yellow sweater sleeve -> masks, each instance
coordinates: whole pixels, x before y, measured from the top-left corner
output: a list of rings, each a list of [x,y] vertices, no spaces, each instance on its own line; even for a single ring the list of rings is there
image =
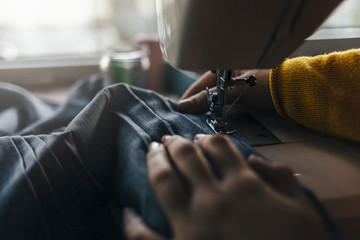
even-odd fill
[[[286,60],[277,67],[271,70],[270,75],[270,89],[273,101],[276,108],[280,115],[284,117],[290,118],[303,125],[317,131],[341,138],[360,142],[360,48],[351,50],[312,57],[300,57]]]

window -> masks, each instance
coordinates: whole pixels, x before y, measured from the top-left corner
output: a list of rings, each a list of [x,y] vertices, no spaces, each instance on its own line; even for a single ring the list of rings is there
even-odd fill
[[[32,57],[86,54],[99,52],[116,41],[117,41],[116,30],[112,20],[111,4],[111,0],[61,0],[57,1],[39,0],[0,0],[0,58],[7,60]]]
[[[360,28],[360,0],[345,0],[334,12],[324,23],[321,27],[322,28]]]
[[[110,47],[115,46],[124,41],[129,41],[138,33],[156,35],[156,20],[153,0],[51,0],[0,0],[0,59],[10,60],[20,58],[51,56],[98,54]],[[360,0],[345,0],[329,19],[322,25],[320,29],[339,28],[360,28]]]
[[[360,0],[344,0],[339,6],[323,24],[319,28],[313,35],[308,38],[302,46],[293,53],[291,57],[302,55],[308,55],[312,56],[339,50],[339,51],[354,48],[360,48]]]
[[[0,0],[0,81],[12,82],[23,86],[44,85],[69,82],[69,79],[75,80],[84,75],[99,71],[98,64],[101,54],[107,49],[131,40],[137,33],[156,34],[156,24],[154,4],[153,0],[26,0]]]
[[[0,0],[0,59],[10,60],[20,58],[67,55],[80,55],[96,53],[100,53],[107,48],[115,46],[123,41],[130,41],[137,33],[156,34],[156,28],[154,4],[152,0],[44,0]]]

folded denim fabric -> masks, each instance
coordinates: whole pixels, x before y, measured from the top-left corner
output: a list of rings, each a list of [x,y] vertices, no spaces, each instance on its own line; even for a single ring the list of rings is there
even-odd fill
[[[52,106],[37,99],[27,92],[11,87],[7,90],[1,89],[3,102],[8,92],[14,95],[15,105],[0,103],[0,122],[12,125],[11,131],[0,136],[0,238],[9,239],[125,239],[122,228],[122,211],[124,207],[132,207],[141,215],[146,223],[157,232],[167,237],[171,237],[171,231],[167,220],[148,181],[146,165],[146,155],[149,143],[153,141],[159,141],[163,135],[180,135],[192,140],[197,133],[211,134],[212,130],[207,126],[204,115],[186,115],[178,112],[176,103],[151,91],[120,84],[105,87],[112,82],[105,76],[95,75],[83,80],[74,87],[67,102],[61,106]],[[255,151],[247,144],[233,137],[231,138],[246,157]]]

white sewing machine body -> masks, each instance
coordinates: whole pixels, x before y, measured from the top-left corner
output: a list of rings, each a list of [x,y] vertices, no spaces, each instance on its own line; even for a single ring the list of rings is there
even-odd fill
[[[312,34],[342,0],[275,0],[271,1],[261,0],[242,1],[238,0],[223,0],[219,1],[199,0],[156,0],[156,5],[158,20],[158,28],[161,47],[164,55],[171,64],[180,69],[193,70],[226,69],[245,69],[274,67],[291,54],[303,41],[307,37]]]

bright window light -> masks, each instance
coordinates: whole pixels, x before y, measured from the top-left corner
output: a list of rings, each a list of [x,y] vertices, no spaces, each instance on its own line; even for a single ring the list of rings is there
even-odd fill
[[[156,35],[156,18],[153,0],[36,0],[0,0],[0,60],[7,60],[67,56],[80,56],[99,55],[108,48],[116,46],[124,42],[132,41],[138,35]],[[320,28],[360,28],[360,0],[345,0],[329,19]]]
[[[111,4],[112,0],[54,0],[50,1],[46,0],[0,0],[0,59],[9,60],[20,58],[52,56],[75,55],[89,54],[99,52],[108,46],[115,44],[118,40],[117,31],[112,19],[113,15]]]
[[[322,28],[359,28],[360,26],[360,0],[345,0],[324,23],[321,27]]]

